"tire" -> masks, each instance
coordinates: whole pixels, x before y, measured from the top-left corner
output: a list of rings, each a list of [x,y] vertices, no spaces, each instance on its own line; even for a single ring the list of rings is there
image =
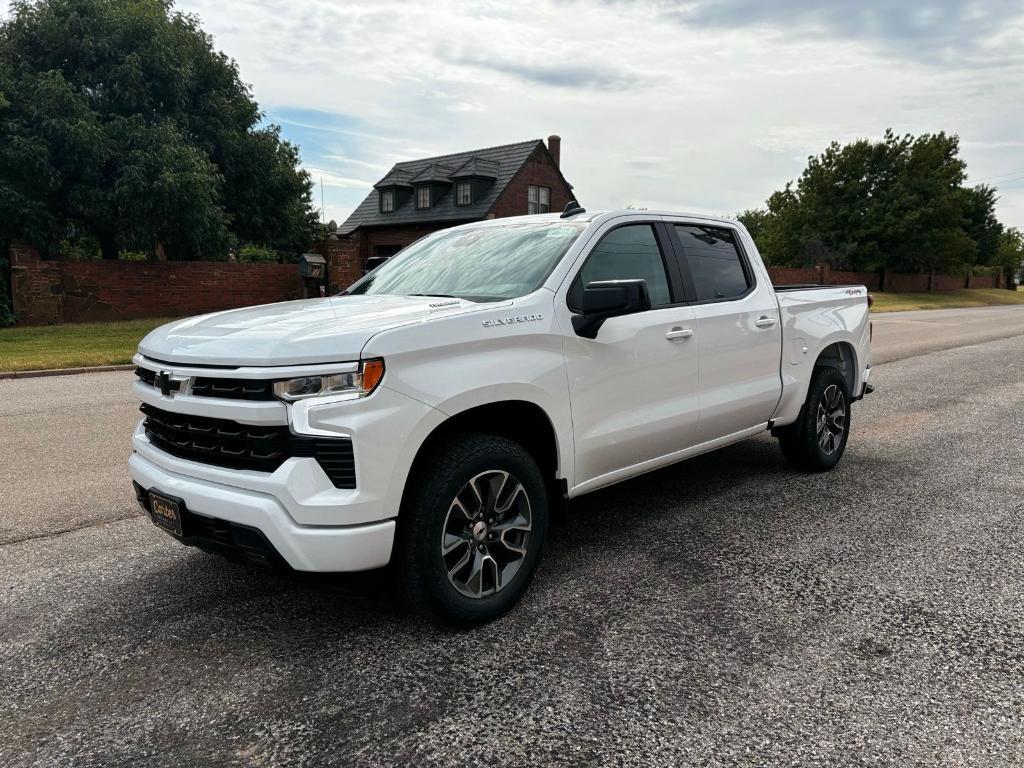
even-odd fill
[[[414,473],[408,484],[398,525],[395,566],[396,585],[412,609],[449,624],[471,624],[493,620],[508,611],[527,590],[542,553],[548,519],[548,502],[543,476],[529,453],[515,442],[496,436],[472,433],[443,444]]]
[[[851,399],[845,376],[840,370],[832,366],[818,366],[814,370],[806,401],[796,422],[776,431],[783,457],[797,469],[810,472],[818,472],[830,470],[838,463],[844,453],[849,434],[851,415]]]

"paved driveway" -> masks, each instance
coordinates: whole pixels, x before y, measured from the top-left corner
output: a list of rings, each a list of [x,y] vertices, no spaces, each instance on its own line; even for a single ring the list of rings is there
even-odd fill
[[[876,369],[879,392],[854,408],[854,432],[845,461],[832,474],[808,476],[786,470],[770,437],[758,438],[580,499],[555,519],[544,564],[530,593],[510,616],[482,628],[451,633],[394,610],[376,573],[308,584],[244,568],[175,544],[134,512],[122,462],[134,413],[122,373],[1,383],[4,544],[0,558],[0,766],[279,765],[1020,765],[1024,760],[1024,607],[1024,497],[1020,492],[1024,459],[1024,336],[905,359]],[[53,414],[39,417],[33,399]]]

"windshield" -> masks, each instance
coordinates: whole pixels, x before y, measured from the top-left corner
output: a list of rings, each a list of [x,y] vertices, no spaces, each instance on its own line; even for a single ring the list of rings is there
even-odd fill
[[[543,222],[480,227],[468,230],[443,231],[420,240],[389,260],[349,288],[345,293],[373,295],[386,294],[454,297],[476,301],[496,301],[520,297],[538,289],[586,225],[581,223],[561,223]]]

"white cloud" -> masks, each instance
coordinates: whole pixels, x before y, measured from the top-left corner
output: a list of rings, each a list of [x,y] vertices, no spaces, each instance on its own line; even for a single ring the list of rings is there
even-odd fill
[[[311,166],[307,164],[306,167],[313,179],[315,183],[322,184],[326,187],[334,187],[367,190],[376,182],[376,179],[358,179],[340,176],[330,171]]]
[[[991,178],[1002,188],[998,214],[1009,224],[1024,225],[1024,184],[1011,173],[1024,168],[1019,129],[1024,92],[1024,59],[1019,48],[1024,18],[1008,18],[1010,4],[920,3],[903,14],[888,2],[855,3],[863,15],[851,16],[800,0],[768,5],[733,0],[720,4],[593,0],[552,3],[440,0],[425,3],[388,0],[255,0],[227,3],[216,0],[183,0],[178,7],[198,14],[219,48],[237,60],[243,76],[271,117],[295,110],[318,110],[321,116],[282,123],[286,134],[302,143],[303,154],[339,192],[328,199],[328,218],[343,219],[370,183],[395,161],[560,133],[563,138],[563,168],[586,206],[596,208],[635,204],[730,213],[757,204],[801,171],[808,154],[820,152],[829,141],[881,135],[885,128],[914,133],[943,131],[959,133],[972,180]],[[313,147],[302,126],[324,131]],[[972,34],[949,35],[951,18]],[[331,125],[332,114],[346,119]]]

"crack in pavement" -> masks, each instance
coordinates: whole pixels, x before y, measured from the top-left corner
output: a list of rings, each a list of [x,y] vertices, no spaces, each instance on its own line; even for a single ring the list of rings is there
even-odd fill
[[[57,537],[87,529],[125,521],[143,516],[142,512],[132,512],[132,513],[119,517],[109,519],[90,521],[60,529],[27,535],[19,538],[0,540],[0,548],[31,541]]]

